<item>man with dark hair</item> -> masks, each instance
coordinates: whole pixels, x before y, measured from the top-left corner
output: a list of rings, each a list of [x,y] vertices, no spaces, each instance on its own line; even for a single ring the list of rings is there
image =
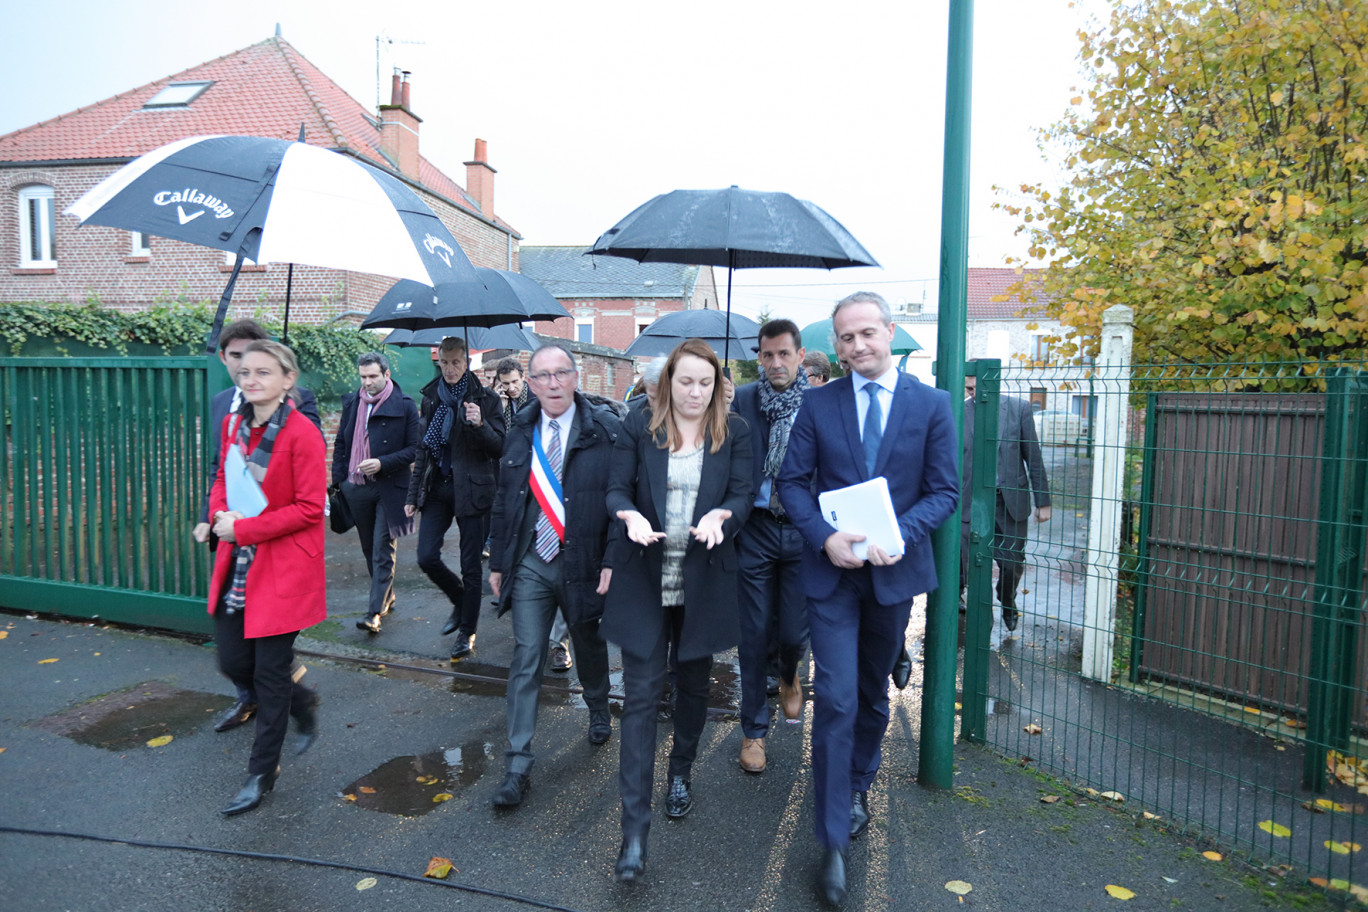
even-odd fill
[[[741,720],[743,737],[739,760],[742,770],[757,774],[766,770],[766,737],[769,727],[767,672],[771,629],[775,634],[780,703],[786,719],[800,718],[804,699],[797,669],[807,649],[808,631],[807,611],[797,575],[804,556],[803,539],[778,500],[774,484],[787,449],[790,431],[810,384],[801,366],[805,355],[798,326],[789,319],[774,319],[761,325],[758,340],[759,380],[736,389],[732,409],[746,419],[751,428],[753,509],[737,537],[740,624]]]
[[[572,354],[561,344],[549,343],[533,353],[528,365],[528,380],[536,399],[515,416],[507,437],[492,516],[490,586],[499,602],[499,614],[511,613],[515,645],[508,674],[506,778],[492,800],[496,808],[517,807],[529,789],[541,672],[553,619],[559,613],[565,619],[578,663],[580,681],[590,717],[588,739],[593,746],[605,743],[611,735],[607,646],[598,629],[611,576],[610,533],[624,542],[602,505],[612,451],[620,430],[620,421],[609,409],[596,407],[577,391],[578,374]]]
[[[230,412],[236,412],[242,405],[241,393],[237,385],[243,352],[251,342],[269,338],[265,330],[255,320],[243,319],[229,323],[222,328],[218,344],[218,356],[227,371],[232,386],[214,395],[210,403],[210,421],[206,428],[209,446],[209,455],[205,491],[199,522],[192,530],[192,537],[198,542],[209,544],[212,557],[218,539],[211,534],[208,512],[209,494],[218,473],[221,441],[224,422]],[[228,731],[250,720],[256,714],[257,697],[250,689],[238,688],[237,703],[217,720],[214,727],[216,732]],[[321,431],[321,419],[318,412],[316,398],[311,391],[295,386],[296,406]]]
[[[803,369],[807,376],[810,387],[820,387],[830,381],[831,375],[831,366],[827,355],[819,351],[814,351],[806,354],[802,363]]]
[[[522,367],[518,360],[512,357],[505,357],[497,362],[494,369],[497,380],[496,390],[501,400],[506,427],[510,426],[514,414],[529,403],[532,394],[524,380]]]
[[[949,395],[898,371],[890,353],[894,329],[888,303],[876,293],[860,292],[840,300],[832,316],[837,352],[851,367],[851,373],[809,393],[791,431],[787,454],[777,482],[781,501],[808,546],[799,576],[807,601],[816,680],[812,740],[816,837],[824,852],[816,887],[828,904],[841,905],[847,894],[846,866],[849,842],[864,833],[870,820],[868,790],[880,767],[881,746],[888,722],[888,678],[902,644],[914,597],[938,586],[930,534],[955,513],[959,500],[958,444]],[[858,533],[837,531],[819,508],[819,493],[884,478],[902,540],[902,554],[890,554]]]
[[[489,513],[494,499],[497,467],[505,436],[502,407],[498,399],[468,368],[468,350],[462,337],[446,337],[437,352],[440,375],[423,388],[420,412],[423,430],[405,505],[406,516],[422,511],[417,547],[418,565],[452,602],[452,612],[441,633],[457,635],[450,655],[454,663],[472,655],[482,592],[481,554],[487,537]],[[459,529],[461,577],[456,576],[443,562],[441,553],[444,537],[454,520]]]
[[[367,352],[358,357],[359,391],[345,396],[333,449],[332,482],[339,487],[354,519],[371,581],[366,616],[356,626],[373,634],[379,632],[382,618],[394,607],[394,570],[398,538],[411,533],[414,520],[403,510],[420,435],[417,407],[392,379],[387,358],[379,352]]]

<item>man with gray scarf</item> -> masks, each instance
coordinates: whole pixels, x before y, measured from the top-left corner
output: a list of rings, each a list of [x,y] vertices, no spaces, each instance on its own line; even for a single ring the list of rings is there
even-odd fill
[[[737,388],[731,408],[750,423],[753,454],[753,509],[737,540],[741,640],[739,650],[742,692],[740,712],[743,736],[739,765],[748,773],[762,773],[766,766],[766,737],[770,723],[766,684],[768,643],[772,626],[777,634],[781,706],[786,718],[794,721],[802,715],[803,695],[797,672],[808,646],[808,622],[805,599],[799,588],[799,566],[803,557],[804,541],[784,512],[774,492],[774,482],[784,458],[793,421],[810,385],[802,366],[805,355],[798,326],[792,320],[781,319],[764,322],[758,336],[761,373],[759,381]]]

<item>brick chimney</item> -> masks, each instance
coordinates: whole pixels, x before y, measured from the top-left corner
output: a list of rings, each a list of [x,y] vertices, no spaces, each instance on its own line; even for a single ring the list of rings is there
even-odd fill
[[[494,216],[494,176],[497,172],[487,162],[487,142],[482,139],[476,139],[473,160],[464,163],[467,170],[467,191],[475,200],[485,218],[493,220]]]
[[[380,149],[402,174],[414,180],[419,180],[419,126],[422,121],[410,111],[410,73],[396,68],[392,78],[392,92],[390,105],[380,105],[381,133]]]

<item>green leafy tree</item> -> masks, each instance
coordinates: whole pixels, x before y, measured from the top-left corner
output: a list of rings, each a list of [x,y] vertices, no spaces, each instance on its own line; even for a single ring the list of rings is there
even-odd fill
[[[1043,150],[1062,157],[1068,178],[1061,187],[1023,185],[1021,197],[997,205],[1020,217],[1033,257],[1049,264],[1036,281],[1020,284],[1022,296],[1046,300],[1046,312],[1068,328],[1059,350],[1066,357],[1080,354],[1077,339],[1097,340],[1104,308],[1122,303],[1135,309],[1136,360],[1269,362],[1363,357],[1368,334],[1368,2],[1353,0],[1114,0],[1109,25],[1079,33],[1090,84],[1057,124],[1041,132]]]

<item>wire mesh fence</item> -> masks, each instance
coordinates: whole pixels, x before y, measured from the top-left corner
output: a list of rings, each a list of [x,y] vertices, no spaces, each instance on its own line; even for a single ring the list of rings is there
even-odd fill
[[[980,378],[977,409],[997,412],[974,423],[989,438],[973,452],[975,541],[966,527],[967,610],[963,734],[1114,801],[1205,834],[1266,864],[1291,864],[1344,890],[1368,882],[1360,844],[1368,844],[1368,705],[1368,637],[1363,637],[1365,508],[1368,498],[1368,364],[1293,364],[1036,367],[1009,365]],[[996,485],[978,477],[978,466],[997,457]],[[1030,519],[1014,523],[1011,500],[1030,503]],[[1034,460],[1048,481],[1030,483]]]

